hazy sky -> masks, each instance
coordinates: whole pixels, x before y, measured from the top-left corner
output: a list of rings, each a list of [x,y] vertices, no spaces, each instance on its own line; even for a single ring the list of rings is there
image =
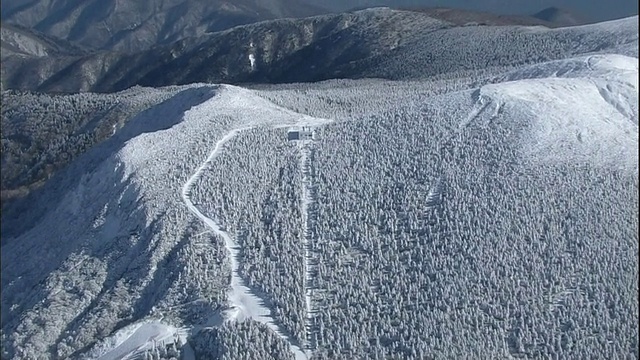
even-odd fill
[[[632,0],[508,0],[385,0],[322,0],[316,4],[326,4],[325,7],[332,7],[336,10],[345,10],[355,7],[373,5],[406,6],[424,6],[455,7],[476,10],[481,10],[503,14],[532,14],[548,7],[554,6],[574,11],[578,15],[584,16],[586,20],[599,21],[630,16],[638,14],[638,0]]]

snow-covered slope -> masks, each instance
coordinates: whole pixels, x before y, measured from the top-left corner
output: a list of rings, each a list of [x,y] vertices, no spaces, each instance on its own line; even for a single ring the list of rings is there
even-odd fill
[[[308,85],[308,89],[249,90],[234,86],[197,84],[183,87],[172,98],[137,115],[111,138],[83,155],[44,186],[32,206],[42,212],[24,212],[31,229],[14,238],[2,240],[2,326],[3,358],[134,358],[148,351],[170,356],[181,344],[183,356],[234,358],[367,358],[371,357],[446,358],[562,355],[579,358],[597,352],[636,356],[638,332],[627,320],[637,314],[637,247],[638,102],[637,58],[600,54],[513,69],[474,89],[429,93],[441,82],[361,82],[338,86]],[[311,144],[294,144],[286,139],[288,127],[313,126],[317,135]]]
[[[638,59],[619,55],[596,55],[554,62],[529,67],[509,73],[507,77],[510,81],[481,87],[480,97],[488,97],[494,104],[496,111],[505,112],[521,125],[529,127],[522,137],[522,149],[526,159],[547,163],[560,162],[585,163],[637,171],[638,167],[637,145],[638,137]]]
[[[340,325],[318,334],[318,347],[336,357],[353,358],[369,356],[455,358],[467,358],[472,350],[475,358],[546,357],[586,358],[606,354],[637,357],[637,329],[621,319],[637,314],[637,263],[632,255],[638,252],[638,192],[637,58],[600,54],[522,67],[496,77],[480,88],[440,94],[425,83],[331,82],[301,88],[294,85],[260,92],[276,103],[315,115],[341,119],[320,132],[315,167],[318,174],[316,235],[312,240],[319,251],[316,255],[324,270],[316,303],[322,310],[315,321]],[[335,344],[334,332],[345,333],[350,349]],[[371,334],[380,334],[372,348],[362,344]],[[399,341],[392,334],[408,334]]]
[[[186,344],[186,333],[184,329],[177,329],[174,327],[158,321],[147,321],[133,324],[121,329],[92,349],[91,352],[83,357],[105,360],[130,359],[142,357],[147,351],[152,352],[158,348],[166,348],[167,345],[173,345],[172,353],[168,354],[170,356],[178,356],[181,348],[184,357],[190,360],[193,356],[186,357],[188,353],[193,351],[188,344],[184,348],[181,344]]]
[[[183,187],[188,195],[190,178],[194,178],[219,139],[234,129],[263,125],[285,126],[299,124],[313,125],[324,122],[279,108],[243,89],[229,86],[211,86],[197,85],[186,88],[172,99],[132,120],[113,137],[83,156],[43,190],[43,197],[38,205],[49,209],[41,219],[24,219],[36,224],[31,230],[14,239],[7,239],[3,249],[3,304],[16,304],[3,306],[3,328],[10,337],[7,349],[20,357],[40,357],[49,352],[48,347],[54,345],[54,352],[69,357],[71,349],[78,350],[127,323],[158,311],[162,313],[174,307],[188,306],[193,309],[181,309],[183,317],[201,316],[225,304],[224,277],[228,270],[223,262],[230,244],[211,242],[213,229],[188,212],[194,208],[180,195]],[[10,260],[29,256],[39,261],[17,265]],[[203,258],[193,259],[194,253],[203,253]],[[255,317],[250,310],[244,316]],[[46,324],[35,327],[33,322]]]

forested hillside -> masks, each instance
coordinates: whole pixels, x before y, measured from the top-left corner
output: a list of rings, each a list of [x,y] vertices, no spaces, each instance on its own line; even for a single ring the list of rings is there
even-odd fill
[[[135,84],[189,83],[157,88],[133,87],[118,93],[49,94],[11,90],[2,93],[2,209],[0,338],[2,359],[328,359],[490,359],[517,358],[622,359],[638,357],[638,263],[638,38],[636,18],[562,29],[508,26],[458,26],[415,12],[375,9],[339,15],[253,24],[185,42],[162,59],[106,54],[119,64],[104,89]],[[45,81],[47,90],[64,88],[75,65]],[[73,78],[74,89],[92,89],[102,78]],[[237,77],[251,86],[202,83]]]
[[[567,58],[579,54],[595,52],[637,56],[638,26],[637,17],[578,27],[551,29],[545,27],[458,25],[423,12],[395,10],[380,8],[300,19],[282,19],[235,27],[228,30],[185,39],[134,53],[102,52],[81,56],[24,59],[13,57],[4,60],[2,82],[5,89],[69,92],[87,91],[106,92],[119,91],[135,85],[150,86],[163,86],[201,82],[239,84],[309,82],[340,78],[422,79],[462,71],[482,71]]]
[[[175,89],[168,88],[159,90],[147,89],[134,89],[116,94],[87,94],[61,95],[8,91],[2,93],[1,127],[2,139],[2,168],[1,185],[3,208],[6,201],[25,196],[31,190],[40,186],[58,170],[95,145],[110,137],[132,116],[169,98],[176,93]]]

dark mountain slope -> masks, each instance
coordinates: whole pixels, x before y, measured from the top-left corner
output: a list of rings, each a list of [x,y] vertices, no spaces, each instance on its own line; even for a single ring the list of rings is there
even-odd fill
[[[174,95],[177,90],[171,88],[157,89],[134,89],[114,94],[91,94],[55,95],[6,91],[2,93],[1,126],[2,151],[1,159],[2,171],[0,182],[2,209],[13,200],[23,197],[42,185],[58,170],[96,144],[109,138],[135,114],[159,103]]]
[[[562,58],[576,54],[598,51],[625,52],[626,47],[637,43],[637,20],[632,18],[580,28],[547,29],[543,27],[499,26],[460,26],[436,19],[423,12],[405,11],[378,8],[349,13],[298,19],[285,19],[252,24],[200,37],[184,39],[167,46],[159,47],[133,54],[107,52],[81,57],[61,57],[23,60],[7,59],[3,67],[2,81],[5,88],[44,91],[72,92],[83,91],[111,92],[125,89],[134,85],[159,86],[199,82],[226,83],[272,83],[317,81],[334,78],[381,77],[391,79],[404,79],[438,75],[450,72],[484,69],[499,66],[509,66]]]
[[[13,55],[30,56],[34,56],[38,57],[55,55],[56,56],[65,55],[69,56],[86,54],[85,50],[69,42],[49,36],[27,28],[20,26],[3,23],[1,26],[1,56],[4,58]]]
[[[452,26],[447,23],[432,19],[424,14],[377,9],[345,14],[329,15],[300,19],[281,19],[242,26],[212,34],[184,39],[167,46],[161,46],[133,54],[114,52],[103,52],[81,57],[56,57],[48,59],[31,59],[27,61],[8,59],[3,66],[3,83],[7,88],[28,90],[69,92],[84,91],[108,92],[129,87],[133,84],[180,84],[196,82],[221,82],[232,83],[266,81],[272,82],[316,80],[333,76],[335,70],[349,61],[367,58],[376,53],[383,53],[395,43],[413,36],[419,31],[429,31]],[[255,65],[251,67],[250,54],[255,58]],[[316,65],[311,72],[305,68]]]
[[[327,12],[317,7],[293,0],[242,0],[238,1],[210,0],[176,0],[128,1],[104,0],[73,1],[53,0],[39,0],[28,2],[17,0],[2,1],[2,20],[14,24],[19,24],[39,31],[52,36],[64,39],[95,49],[114,49],[122,51],[136,51],[160,44],[166,44],[190,36],[196,36],[229,28],[234,26],[263,20],[287,17],[302,17]]]
[[[549,7],[538,12],[531,16],[533,17],[553,24],[557,26],[571,26],[580,25],[584,24],[588,22],[585,18],[572,12],[568,10],[555,7]]]
[[[553,22],[531,16],[511,15],[503,15],[486,12],[449,8],[406,8],[409,10],[422,12],[432,17],[458,25],[481,25],[498,26],[511,25],[538,26],[553,27],[556,25]]]

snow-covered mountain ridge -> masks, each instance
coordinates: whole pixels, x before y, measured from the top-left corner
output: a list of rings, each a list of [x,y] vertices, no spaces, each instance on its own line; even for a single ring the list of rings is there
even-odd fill
[[[638,141],[638,63],[637,59],[618,55],[596,55],[562,61],[557,61],[516,71],[506,75],[511,81],[482,87],[479,95],[489,97],[495,103],[496,111],[504,111],[501,106],[510,106],[515,118],[532,127],[523,139],[522,150],[527,156],[543,163],[564,162],[594,164],[637,171],[638,167],[636,148]]]
[[[256,23],[182,39],[160,46],[131,53],[109,51],[76,56],[57,56],[45,58],[6,57],[3,61],[2,83],[4,88],[51,92],[115,92],[137,85],[157,87],[201,82],[236,84],[311,82],[338,78],[355,79],[367,78],[404,79],[421,79],[437,76],[450,77],[461,71],[481,73],[491,68],[498,69],[567,58],[588,53],[615,53],[637,57],[638,27],[637,16],[597,24],[551,29],[541,26],[483,26],[476,24],[462,26],[422,12],[377,8],[346,13],[317,16],[301,19],[281,19]]]
[[[406,82],[370,81],[312,84],[303,89],[280,87],[252,90],[230,85],[195,84],[182,87],[172,98],[137,115],[109,139],[85,153],[43,187],[32,207],[45,211],[25,213],[23,220],[34,226],[14,238],[2,240],[2,358],[142,358],[145,354],[207,358],[311,358],[440,357],[581,356],[604,354],[637,356],[638,329],[625,320],[638,314],[637,292],[638,168],[638,59],[624,55],[596,54],[508,69],[476,87],[425,80]],[[287,140],[287,129],[303,125],[314,127],[314,140],[303,144]]]

